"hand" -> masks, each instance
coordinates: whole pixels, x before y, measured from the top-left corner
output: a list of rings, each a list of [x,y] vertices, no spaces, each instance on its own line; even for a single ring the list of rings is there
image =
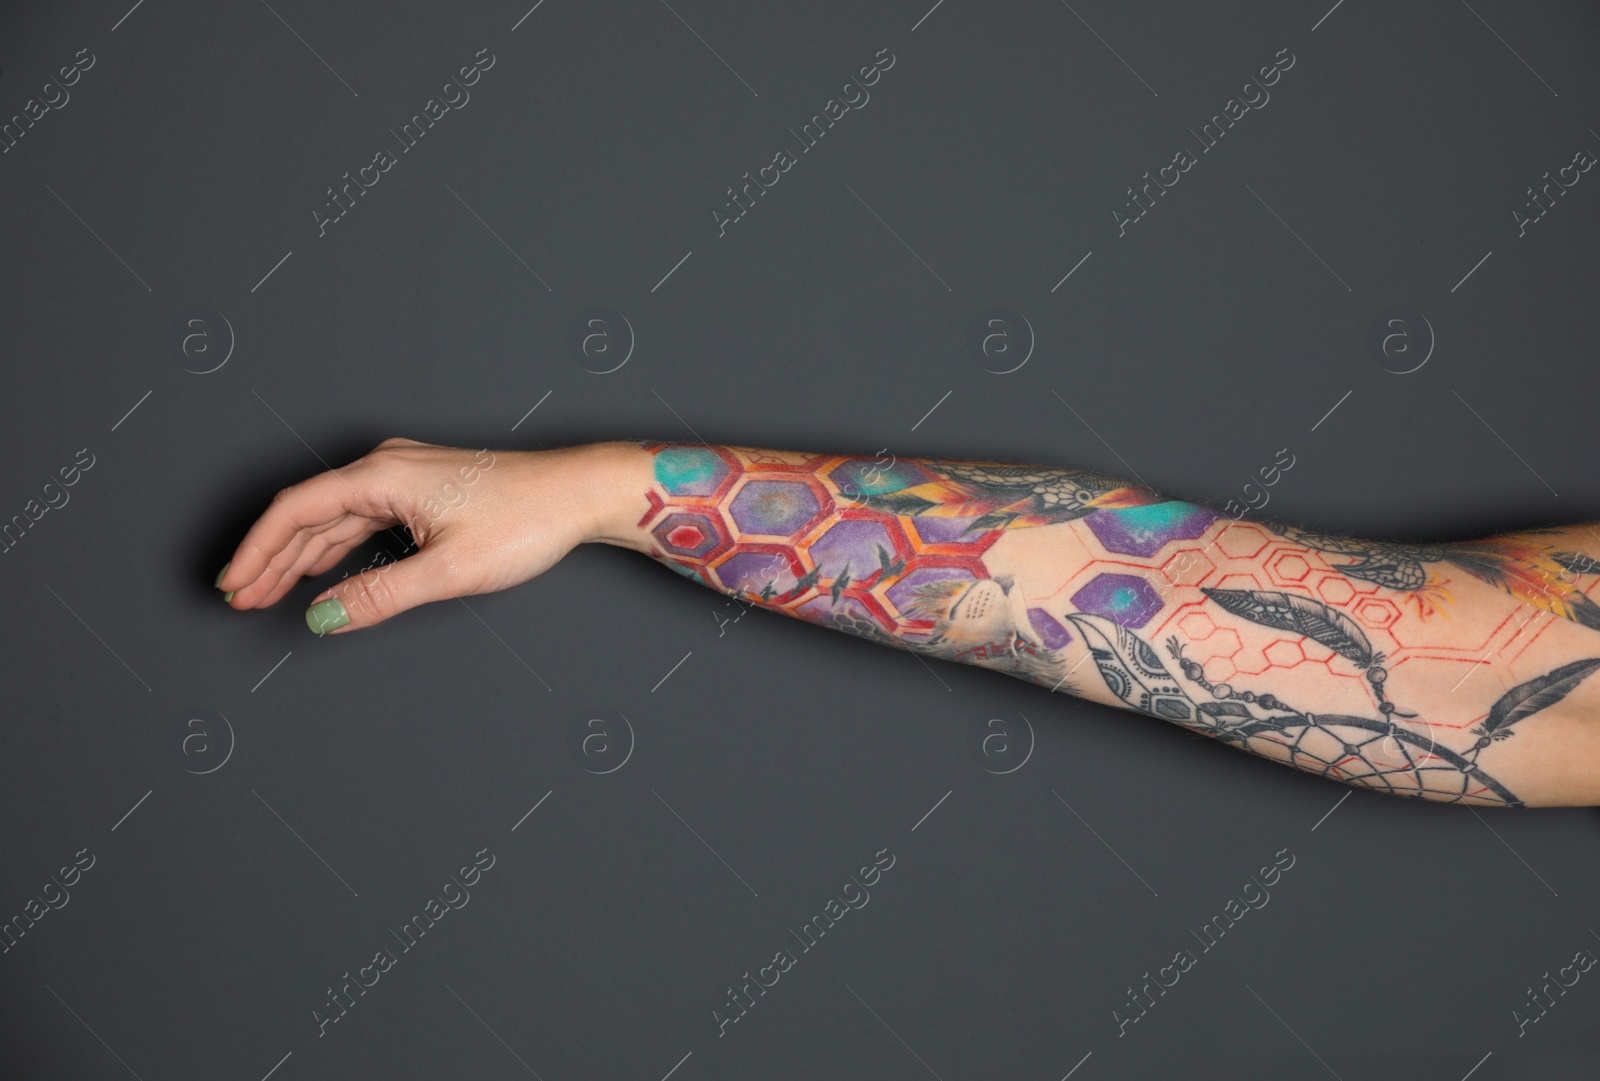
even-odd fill
[[[370,626],[427,602],[503,590],[543,573],[580,542],[598,541],[639,547],[628,527],[643,511],[649,476],[648,455],[629,444],[597,444],[550,451],[474,451],[391,437],[359,460],[280,491],[243,539],[215,583],[235,610],[272,606],[303,577],[325,574],[372,534],[396,525],[407,526],[420,550],[409,557],[347,578],[318,595],[305,615],[308,626],[317,633],[340,633]]]

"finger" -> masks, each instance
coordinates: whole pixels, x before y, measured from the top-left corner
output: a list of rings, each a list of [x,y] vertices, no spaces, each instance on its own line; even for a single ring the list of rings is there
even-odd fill
[[[320,532],[340,523],[348,514],[355,514],[387,524],[396,520],[388,516],[378,485],[377,470],[348,466],[339,470],[327,472],[280,491],[240,543],[216,587],[220,589],[246,595],[246,606],[267,593],[277,578],[260,590],[254,590],[258,578],[275,568],[279,575],[294,563],[283,555],[303,532]]]
[[[290,539],[285,547],[275,554],[261,574],[245,588],[234,591],[231,603],[238,609],[257,608],[282,580],[284,574],[292,568],[295,562],[314,537],[312,533],[299,531]]]
[[[298,557],[294,566],[282,575],[270,592],[257,603],[257,607],[269,607],[274,604],[290,591],[309,570],[326,555],[329,543],[325,535],[319,535],[310,540]]]
[[[329,572],[335,567],[355,548],[360,544],[359,539],[343,543],[332,544],[317,563],[311,566],[304,574],[308,577],[316,577]]]
[[[379,526],[370,520],[355,516],[351,516],[324,531],[310,535],[290,566],[279,574],[275,585],[267,585],[277,571],[270,569],[252,586],[252,590],[267,590],[247,601],[250,607],[269,607],[275,604],[304,577],[322,573],[338,562],[349,550],[362,542],[378,530]],[[316,569],[329,555],[331,549],[335,558],[321,571]],[[292,543],[287,551],[293,551],[296,545]]]
[[[299,557],[294,568],[283,576],[278,585],[258,606],[265,607],[275,604],[304,577],[317,577],[330,571],[354,549],[381,530],[381,526],[368,519],[353,516],[343,523],[313,538]]]
[[[250,585],[234,594],[240,603],[234,606],[243,609],[269,606],[295,585],[314,559],[320,558],[329,537],[351,535],[363,537],[374,531],[370,521],[356,516],[349,516],[329,525],[301,531],[269,563],[265,571]]]
[[[402,612],[426,603],[455,597],[467,592],[451,556],[440,548],[431,548],[397,562],[363,572],[334,586],[319,596],[306,612],[307,625],[316,633],[342,633],[372,626]]]

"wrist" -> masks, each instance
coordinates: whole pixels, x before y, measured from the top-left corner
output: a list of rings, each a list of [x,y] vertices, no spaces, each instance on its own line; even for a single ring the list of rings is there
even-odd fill
[[[650,510],[647,494],[654,480],[653,457],[636,442],[605,442],[579,447],[582,462],[579,482],[587,507],[584,542],[612,544],[642,552],[649,552],[651,538],[636,524]]]

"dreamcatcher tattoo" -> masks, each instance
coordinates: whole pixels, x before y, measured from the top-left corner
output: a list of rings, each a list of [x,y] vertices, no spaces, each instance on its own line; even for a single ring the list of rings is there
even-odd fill
[[[1383,653],[1374,650],[1364,631],[1349,617],[1313,599],[1274,591],[1203,589],[1206,597],[1231,614],[1260,625],[1297,634],[1326,646],[1364,674],[1377,716],[1308,712],[1274,696],[1208,680],[1202,665],[1186,657],[1176,636],[1166,639],[1167,651],[1183,676],[1181,681],[1171,673],[1153,648],[1130,630],[1104,617],[1079,612],[1067,616],[1080,630],[1108,690],[1129,707],[1320,775],[1383,791],[1450,802],[1523,806],[1522,801],[1481,767],[1480,758],[1489,747],[1512,736],[1515,724],[1561,701],[1600,666],[1600,657],[1575,661],[1510,689],[1493,704],[1484,720],[1469,730],[1477,740],[1462,752],[1444,746],[1420,729],[1429,726],[1417,713],[1406,711],[1388,697]]]

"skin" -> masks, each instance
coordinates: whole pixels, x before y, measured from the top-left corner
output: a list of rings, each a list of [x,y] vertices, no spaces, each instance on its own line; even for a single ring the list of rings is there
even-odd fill
[[[582,542],[629,547],[737,599],[926,656],[989,667],[1057,691],[1160,717],[1275,761],[1378,791],[1480,806],[1600,805],[1600,610],[1586,595],[1600,586],[1600,534],[1591,525],[1528,531],[1450,545],[1415,546],[1338,537],[1218,513],[1094,473],[993,463],[882,460],[688,444],[601,443],[550,451],[474,451],[394,438],[355,462],[282,490],[241,541],[217,584],[235,610],[271,607],[302,578],[326,574],[374,533],[400,524],[412,532],[416,554],[345,578],[312,601],[338,600],[349,620],[333,636],[368,628],[424,603],[508,589],[541,574]]]

